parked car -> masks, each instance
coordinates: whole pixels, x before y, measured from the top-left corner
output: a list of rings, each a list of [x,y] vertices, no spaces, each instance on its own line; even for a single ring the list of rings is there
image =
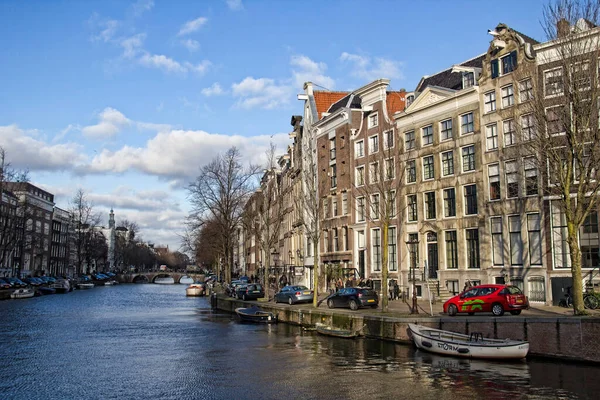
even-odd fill
[[[367,288],[356,288],[350,287],[348,288],[342,288],[337,292],[328,296],[326,299],[326,303],[329,308],[342,307],[348,307],[353,310],[356,310],[362,307],[368,307],[377,308],[379,302],[377,293],[373,289]]]
[[[8,289],[12,288],[12,285],[7,281],[2,278],[0,278],[0,289]]]
[[[14,288],[23,288],[27,286],[27,283],[26,283],[18,278],[12,277],[10,278],[5,278],[12,286]]]
[[[22,280],[27,284],[35,287],[45,285],[45,282],[39,278],[33,277],[27,277]]]
[[[314,292],[305,286],[299,285],[290,285],[282,288],[279,292],[275,294],[275,303],[286,302],[291,305],[296,303],[307,302],[313,302]]]
[[[238,286],[245,283],[239,280],[235,280],[231,282],[226,289],[228,295],[235,298],[238,295],[236,294],[237,286]]]
[[[236,293],[236,298],[244,300],[251,300],[261,298],[265,296],[264,290],[261,284],[249,283],[251,284],[242,284],[237,286]]]
[[[470,316],[477,312],[490,312],[496,316],[502,316],[505,311],[509,311],[512,315],[519,315],[523,309],[527,309],[529,305],[528,299],[518,287],[509,285],[487,284],[472,287],[446,301],[443,307],[444,312],[451,316],[455,316],[458,313],[468,313]]]

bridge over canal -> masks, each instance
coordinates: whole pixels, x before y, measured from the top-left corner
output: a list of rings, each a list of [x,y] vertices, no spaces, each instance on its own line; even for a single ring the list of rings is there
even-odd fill
[[[121,274],[117,274],[117,280],[121,283],[154,283],[157,277],[164,277],[171,276],[174,280],[175,284],[179,284],[182,277],[189,277],[196,281],[204,282],[205,276],[204,274],[193,273],[179,272],[175,272],[158,271],[154,272],[130,273]]]

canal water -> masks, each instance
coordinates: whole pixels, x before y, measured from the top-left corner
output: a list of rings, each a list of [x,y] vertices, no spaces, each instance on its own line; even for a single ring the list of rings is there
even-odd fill
[[[600,367],[539,360],[511,363],[458,360],[421,353],[409,346],[366,339],[349,340],[326,337],[285,324],[271,325],[241,324],[233,315],[211,312],[207,298],[190,298],[185,296],[185,285],[146,285],[104,286],[66,294],[0,302],[0,398],[5,399],[366,399],[496,399],[517,398],[540,399],[597,399],[600,392]]]

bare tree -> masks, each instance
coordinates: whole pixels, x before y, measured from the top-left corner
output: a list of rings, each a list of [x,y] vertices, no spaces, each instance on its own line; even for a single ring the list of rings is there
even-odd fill
[[[527,101],[518,108],[522,124],[517,124],[523,150],[543,177],[545,196],[551,203],[550,209],[557,208],[560,213],[555,216],[565,228],[570,257],[570,267],[573,280],[572,292],[575,315],[585,314],[583,300],[582,253],[580,246],[580,229],[592,211],[597,213],[600,187],[600,133],[598,116],[600,88],[597,74],[600,54],[600,31],[597,27],[600,14],[600,3],[594,0],[555,0],[544,7],[542,25],[549,41],[544,47],[537,50],[537,62],[522,63],[519,67],[515,84]],[[569,261],[565,258],[562,262],[566,266]],[[528,177],[524,176],[526,186]]]
[[[232,147],[225,154],[219,155],[208,164],[202,167],[200,173],[194,182],[189,185],[188,193],[192,206],[192,211],[188,217],[188,225],[192,232],[197,235],[200,229],[207,220],[213,219],[218,225],[221,236],[225,271],[225,280],[230,281],[233,262],[233,245],[235,237],[235,229],[239,226],[244,205],[247,199],[252,192],[252,179],[258,171],[258,167],[251,165],[244,167],[241,163],[241,155],[239,149]]]
[[[269,269],[272,268],[272,255],[279,252],[279,242],[285,209],[284,204],[284,191],[282,175],[282,170],[278,167],[275,144],[271,143],[269,148],[266,153],[267,159],[260,185],[255,194],[256,207],[252,209],[246,209],[246,215],[243,221],[244,228],[257,239],[259,246],[265,257],[265,272],[263,275],[263,284],[265,288],[265,293],[268,298],[269,278]]]
[[[79,188],[71,200],[70,212],[73,219],[73,223],[75,232],[72,239],[74,243],[70,247],[75,258],[76,266],[76,272],[80,274],[84,273],[83,266],[87,261],[87,268],[90,267],[91,261],[94,256],[92,249],[93,242],[95,244],[93,231],[100,221],[100,215],[94,212],[93,205],[87,198],[85,191]]]
[[[24,218],[25,211],[23,204],[7,190],[5,183],[14,182],[28,182],[28,171],[18,171],[12,168],[10,163],[6,162],[6,152],[0,145],[0,266],[6,265],[11,259],[23,238]]]

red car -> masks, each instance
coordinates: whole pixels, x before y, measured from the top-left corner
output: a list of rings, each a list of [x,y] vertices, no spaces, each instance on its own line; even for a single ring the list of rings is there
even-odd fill
[[[472,287],[446,301],[443,306],[444,312],[451,316],[455,316],[458,313],[467,313],[472,316],[475,312],[490,312],[496,316],[502,316],[505,311],[509,311],[512,315],[519,315],[523,309],[527,309],[529,305],[528,299],[518,287],[509,285],[487,284]]]

